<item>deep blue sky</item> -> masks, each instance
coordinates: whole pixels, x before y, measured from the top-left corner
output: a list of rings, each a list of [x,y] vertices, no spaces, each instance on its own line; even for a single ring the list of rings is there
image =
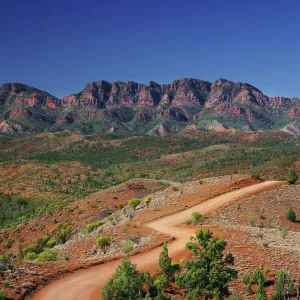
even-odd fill
[[[89,82],[104,79],[109,81],[130,80],[145,83],[154,80],[160,83],[167,83],[183,77],[192,77],[212,81],[218,78],[223,78],[250,83],[269,95],[300,96],[300,0],[253,0],[249,1],[235,0],[183,0],[109,0],[105,1],[99,0],[2,0],[0,10],[0,84],[7,82],[21,82],[47,91],[59,97],[80,91]]]

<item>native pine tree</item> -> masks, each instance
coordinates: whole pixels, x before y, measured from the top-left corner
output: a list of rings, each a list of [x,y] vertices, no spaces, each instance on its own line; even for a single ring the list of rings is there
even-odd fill
[[[215,298],[222,299],[229,294],[229,283],[237,277],[237,272],[228,266],[234,264],[234,259],[232,254],[224,255],[226,244],[225,240],[221,239],[213,235],[209,229],[201,230],[196,232],[196,237],[192,237],[190,242],[186,243],[186,249],[191,250],[194,255],[194,259],[185,263],[185,271],[180,274],[176,277],[176,283],[180,288],[184,288],[188,296],[188,300],[198,300],[200,297],[206,300]]]

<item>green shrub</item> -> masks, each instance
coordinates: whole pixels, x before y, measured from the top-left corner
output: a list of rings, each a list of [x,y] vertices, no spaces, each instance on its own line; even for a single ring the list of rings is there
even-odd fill
[[[26,254],[25,259],[25,260],[32,261],[37,259],[38,255],[37,254],[33,252],[30,252]]]
[[[194,224],[198,223],[201,219],[202,215],[198,212],[193,212],[192,215],[192,223]]]
[[[39,262],[47,262],[56,261],[58,260],[58,256],[59,254],[57,250],[49,249],[46,250],[42,252],[38,255],[37,260]]]
[[[263,274],[260,269],[255,269],[252,276],[252,279],[255,284],[259,284],[260,281],[264,281],[264,277]]]
[[[250,279],[250,274],[251,273],[247,272],[243,275],[243,278],[242,279],[244,284],[247,285],[251,280],[250,281],[251,277]]]
[[[9,286],[10,288],[10,282],[8,281],[4,281],[3,283],[4,287],[8,288]]]
[[[200,296],[206,299],[210,299],[217,298],[221,299],[225,296],[229,295],[229,285],[231,281],[237,278],[237,271],[229,267],[234,264],[234,256],[229,252],[225,257],[224,253],[226,246],[226,241],[213,236],[212,232],[208,229],[202,230],[196,231],[196,237],[191,238],[189,242],[186,245],[186,249],[193,251],[193,259],[185,263],[184,271],[176,276],[176,284],[179,288],[184,289],[189,299],[199,299]]]
[[[181,268],[180,263],[176,262],[171,262],[171,265],[172,273],[174,273],[180,270]]]
[[[145,276],[143,272],[137,270],[136,266],[131,263],[128,258],[122,260],[118,266],[115,272],[112,276],[106,283],[103,288],[101,296],[102,300],[112,300],[125,299],[138,300],[143,299],[146,293],[142,290],[145,282]]]
[[[235,292],[233,292],[230,297],[229,299],[232,300],[242,300],[242,297]]]
[[[100,221],[98,222],[93,222],[86,225],[85,227],[88,233],[92,232],[93,230],[103,225],[104,223]]]
[[[25,257],[27,254],[28,253],[33,253],[38,254],[40,252],[40,248],[38,244],[32,244],[27,246],[23,249],[23,253]]]
[[[48,248],[52,248],[56,245],[56,241],[54,240],[49,240],[46,245],[47,245]]]
[[[111,244],[111,239],[107,236],[102,236],[104,237],[99,237],[97,240],[97,242],[100,247],[104,253],[105,255],[107,251],[107,250]]]
[[[136,198],[134,198],[130,200],[129,199],[128,204],[134,208],[135,210],[136,208],[140,203],[140,199]]]
[[[2,276],[4,272],[8,270],[12,270],[14,265],[15,259],[12,254],[7,254],[9,255],[0,255],[0,276],[2,273]]]
[[[266,268],[264,270],[264,275],[266,276],[270,273],[270,269]]]
[[[289,184],[293,184],[296,183],[297,179],[298,181],[298,176],[295,170],[294,169],[290,169],[288,176],[288,182]]]
[[[249,294],[253,293],[252,292],[252,285],[250,281],[246,286],[246,289]]]
[[[68,261],[70,260],[70,255],[66,254],[65,256],[65,260]]]
[[[57,242],[62,244],[66,243],[75,232],[74,228],[71,226],[66,226],[64,230],[63,228],[62,230],[55,233],[56,240]]]
[[[127,256],[134,248],[133,242],[131,240],[127,240],[124,244],[122,248],[122,250]]]
[[[146,205],[148,209],[149,204],[151,201],[152,200],[151,196],[146,196],[144,199],[144,202]]]
[[[250,226],[255,227],[256,225],[256,217],[254,216],[249,216],[248,218],[248,222]]]
[[[286,215],[287,220],[292,221],[290,222],[295,222],[296,220],[296,215],[292,207],[289,207],[288,211]]]
[[[7,295],[6,291],[2,290],[0,290],[0,299],[6,299]]]
[[[43,236],[39,238],[38,237],[37,243],[39,247],[39,251],[40,253],[43,249],[44,248],[46,247],[47,243],[50,239],[50,236],[49,235],[45,235]]]
[[[288,234],[288,229],[285,227],[281,227],[280,229],[280,233],[283,239],[284,238],[285,239]]]

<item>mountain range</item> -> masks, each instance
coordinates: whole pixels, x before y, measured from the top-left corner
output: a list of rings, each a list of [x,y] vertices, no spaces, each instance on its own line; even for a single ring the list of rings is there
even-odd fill
[[[60,99],[44,91],[19,83],[7,83],[0,86],[0,133],[20,135],[50,131],[74,130],[82,133],[105,132],[122,134],[131,133],[146,133],[156,135],[163,135],[178,132],[191,125],[195,125],[204,130],[224,131],[229,129],[246,130],[254,131],[259,130],[282,130],[291,134],[300,135],[300,98],[269,97],[250,84],[219,79],[212,83],[192,78],[184,78],[179,80],[175,80],[170,84],[159,84],[151,80],[148,85],[134,82],[117,82],[111,83],[103,80],[89,83],[81,92]]]

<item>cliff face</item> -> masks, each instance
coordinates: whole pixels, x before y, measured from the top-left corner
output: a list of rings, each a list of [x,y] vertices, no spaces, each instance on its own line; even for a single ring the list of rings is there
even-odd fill
[[[210,92],[211,83],[195,79],[174,80],[171,84],[160,85],[155,82],[151,81],[146,85],[133,82],[119,82],[111,83],[104,81],[90,83],[80,93],[65,97],[62,100],[62,105],[65,106],[79,105],[84,106],[95,106],[99,108],[115,108],[123,106],[127,106],[142,105],[151,107],[160,106],[178,105],[179,106],[189,105],[194,106],[200,106],[204,103],[204,99]]]
[[[96,131],[105,132],[113,128],[118,132],[176,132],[193,123],[200,126],[209,120],[219,122],[224,128],[267,129],[277,128],[279,123],[285,126],[300,117],[300,100],[296,98],[268,97],[256,88],[248,84],[220,79],[212,83],[192,78],[177,79],[170,84],[159,84],[151,80],[148,85],[131,82],[117,82],[111,83],[103,81],[89,83],[81,92],[59,99],[46,92],[21,84],[5,84],[0,87],[0,122],[5,122],[1,128],[6,128],[6,133],[14,130],[8,130],[8,124],[14,128],[18,125],[18,132],[24,133],[32,131],[53,130],[60,130],[68,126],[80,130],[88,127],[88,131]]]

